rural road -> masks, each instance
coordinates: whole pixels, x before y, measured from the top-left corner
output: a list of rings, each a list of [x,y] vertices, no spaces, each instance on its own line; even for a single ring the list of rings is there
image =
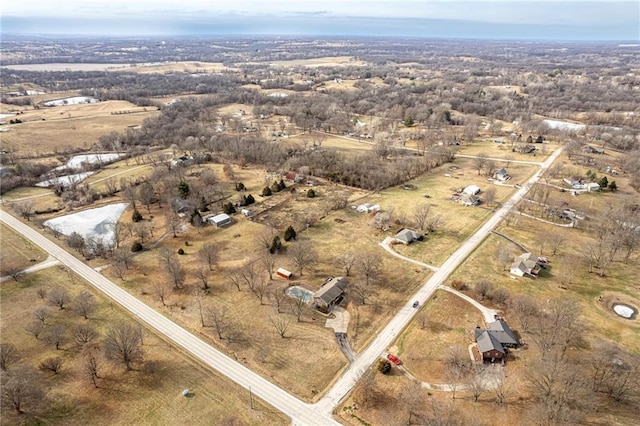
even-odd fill
[[[332,412],[376,360],[397,337],[420,310],[412,307],[413,301],[418,300],[422,306],[443,282],[469,255],[523,197],[561,153],[563,148],[559,148],[541,165],[541,169],[472,236],[455,252],[443,264],[407,302],[372,342],[354,361],[321,400],[314,404],[308,404],[300,400],[269,381],[228,357],[188,331],[179,326],[113,283],[105,277],[32,228],[4,211],[0,210],[0,220],[42,248],[99,290],[130,312],[140,321],[145,323],[159,334],[188,352],[193,356],[246,389],[250,389],[258,397],[290,417],[294,425],[339,425],[332,417]]]
[[[421,306],[430,298],[437,289],[458,266],[472,253],[491,231],[527,193],[562,152],[563,148],[559,148],[542,163],[540,170],[533,175],[526,184],[515,193],[510,200],[503,204],[489,220],[440,266],[426,282],[407,302],[372,342],[348,367],[330,390],[315,405],[322,411],[329,414],[349,392],[367,370],[393,342],[419,311],[411,306],[415,300],[419,301]]]
[[[113,283],[108,279],[29,226],[4,211],[0,210],[0,220],[56,258],[96,288],[130,312],[140,321],[145,323],[158,334],[185,350],[205,364],[227,377],[246,389],[251,389],[252,393],[277,409],[290,417],[294,425],[340,425],[332,418],[331,410],[320,411],[315,406],[305,403],[259,375],[215,349],[207,343],[176,324]]]

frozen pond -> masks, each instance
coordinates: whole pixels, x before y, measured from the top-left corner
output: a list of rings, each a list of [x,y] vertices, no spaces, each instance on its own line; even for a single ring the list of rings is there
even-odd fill
[[[100,240],[106,245],[110,247],[114,245],[114,237],[113,224],[117,222],[127,207],[129,203],[119,203],[87,210],[55,218],[44,222],[43,225],[50,228],[55,229],[64,235],[70,235],[75,231],[86,239],[95,239]]]
[[[121,153],[107,153],[105,154],[94,154],[78,155],[71,158],[65,165],[57,167],[53,170],[75,169],[76,170],[81,168],[83,163],[91,164],[108,163],[112,162],[125,155]]]
[[[91,103],[97,103],[100,101],[95,98],[83,96],[73,97],[62,99],[49,101],[44,103],[44,106],[53,107],[55,106],[72,105]]]
[[[634,308],[628,305],[622,304],[614,304],[613,309],[617,315],[627,319],[633,319],[633,317],[637,314],[637,310]]]
[[[586,130],[586,126],[583,124],[579,124],[558,120],[546,119],[542,121],[549,129],[556,130],[561,130],[575,132]]]
[[[285,293],[290,297],[295,298],[301,300],[306,303],[308,303],[312,300],[313,296],[312,292],[304,288],[297,286],[293,286],[286,289]]]
[[[14,114],[0,114],[0,120],[11,117],[13,117],[16,115]]]
[[[69,175],[57,177],[36,183],[35,186],[47,188],[56,185],[61,185],[65,187],[71,186],[72,184],[80,182],[84,180],[96,172],[90,171],[91,172],[86,172]]]

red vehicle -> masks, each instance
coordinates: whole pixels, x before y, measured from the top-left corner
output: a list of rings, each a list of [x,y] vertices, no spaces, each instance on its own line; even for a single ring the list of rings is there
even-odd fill
[[[387,357],[388,360],[395,365],[401,365],[401,363],[402,363],[400,359],[394,355],[390,354],[388,354]]]

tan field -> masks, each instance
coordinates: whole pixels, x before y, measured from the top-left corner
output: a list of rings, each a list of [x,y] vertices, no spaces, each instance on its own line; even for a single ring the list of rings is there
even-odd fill
[[[34,245],[17,234],[10,228],[3,224],[0,224],[0,245],[2,248],[0,255],[0,276],[4,276],[9,271],[17,270],[26,268],[38,262],[45,261],[47,254]]]
[[[75,149],[82,148],[90,148],[97,144],[100,137],[113,132],[121,132],[130,127],[140,125],[145,118],[156,116],[159,112],[152,108],[137,107],[129,102],[121,101],[107,101],[94,104],[71,105],[26,111],[17,117],[24,121],[20,124],[6,126],[10,130],[2,135],[2,139],[5,146],[11,147],[19,153],[48,153],[69,148]]]
[[[72,279],[61,267],[54,267],[24,277],[20,282],[3,283],[1,291],[3,342],[13,342],[21,352],[20,363],[37,367],[46,357],[60,356],[64,363],[59,374],[42,371],[37,373],[37,380],[48,395],[47,401],[37,405],[26,405],[26,414],[18,416],[8,409],[3,410],[2,425],[9,425],[24,421],[36,421],[55,425],[99,423],[122,425],[138,424],[147,425],[185,422],[193,424],[236,422],[243,424],[286,424],[288,420],[256,399],[256,409],[251,409],[248,393],[220,375],[205,368],[149,332],[145,332],[143,347],[146,359],[127,372],[121,365],[112,364],[99,355],[99,370],[98,389],[92,385],[83,370],[83,350],[69,335],[58,351],[43,338],[36,339],[25,332],[24,328],[32,319],[32,311],[39,307],[48,307],[49,311],[46,328],[62,323],[69,332],[78,324],[91,324],[103,335],[112,324],[132,320],[111,302],[87,286],[76,277]],[[96,309],[86,321],[70,308],[62,310],[46,304],[37,294],[38,289],[43,288],[49,291],[56,286],[64,286],[73,298],[86,289],[92,293],[96,302]],[[182,389],[188,389],[193,393],[187,398],[181,396]]]

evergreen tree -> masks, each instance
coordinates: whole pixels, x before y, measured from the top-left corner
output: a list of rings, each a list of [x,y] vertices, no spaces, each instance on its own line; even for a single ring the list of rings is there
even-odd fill
[[[280,189],[279,185],[277,181],[273,181],[275,182],[270,186],[272,193],[276,193],[280,191]]]
[[[293,227],[291,225],[285,230],[284,235],[284,240],[286,241],[295,240],[297,236],[297,234]]]
[[[263,196],[271,196],[272,194],[272,192],[269,186],[265,186],[262,192]]]
[[[314,198],[316,195],[315,191],[313,189],[309,189],[307,192],[307,197],[310,198]]]
[[[190,193],[190,189],[188,184],[185,180],[181,180],[178,185],[178,190],[181,198],[184,199],[188,198]]]
[[[599,183],[601,189],[605,189],[607,188],[609,184],[608,180],[606,176],[604,176],[599,180],[598,184]]]
[[[279,236],[275,235],[273,238],[269,251],[272,255],[278,252],[282,249],[282,243]]]
[[[237,212],[236,211],[234,204],[230,202],[229,202],[223,205],[223,211],[224,213],[229,215]]]
[[[617,185],[615,181],[611,181],[608,185],[608,187],[610,190],[615,192],[617,189]]]
[[[281,191],[285,189],[286,189],[286,185],[283,179],[279,179],[281,180],[278,182],[279,191]]]
[[[543,143],[544,139],[541,135],[538,135],[537,139],[536,137],[536,143],[541,143],[539,144]]]
[[[143,218],[141,214],[138,210],[134,208],[132,215],[132,221],[137,223],[143,220]]]
[[[256,202],[255,201],[255,200],[251,193],[246,198],[246,205],[250,205]]]
[[[190,220],[190,224],[195,227],[200,227],[202,226],[204,222],[202,217],[198,209],[194,209],[194,211],[191,215]]]
[[[200,202],[200,210],[205,212],[208,211],[209,211],[208,206],[208,204],[205,197],[203,196],[202,195]]]
[[[236,191],[244,191],[246,190],[245,185],[241,182],[239,182],[235,184],[235,187]]]

